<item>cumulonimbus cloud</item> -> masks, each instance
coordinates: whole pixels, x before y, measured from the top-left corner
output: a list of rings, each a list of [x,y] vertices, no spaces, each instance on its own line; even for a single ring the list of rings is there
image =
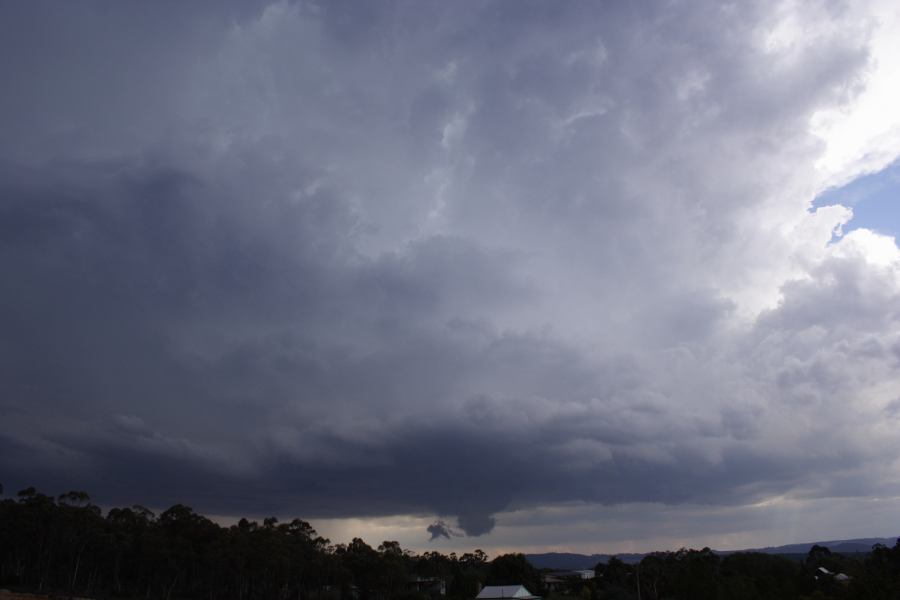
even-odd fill
[[[134,15],[111,3],[99,22],[76,7],[43,21],[28,7],[6,8],[5,24],[30,34],[2,37],[3,57],[28,56],[28,69],[0,103],[0,228],[0,270],[16,287],[0,300],[4,435],[0,464],[12,480],[60,488],[73,483],[107,502],[189,502],[206,511],[291,512],[308,518],[408,514],[453,516],[467,535],[488,534],[502,510],[568,503],[750,503],[771,497],[894,493],[896,440],[892,434],[898,359],[898,259],[895,241],[863,230],[832,239],[852,214],[842,207],[808,209],[824,178],[815,170],[823,145],[808,128],[811,114],[847,102],[866,80],[866,14],[820,6],[802,12],[816,36],[787,43],[778,35],[786,16],[753,1],[729,9],[710,2],[663,8],[582,4],[380,5],[360,14],[345,5],[278,2],[241,12],[205,5],[181,17],[153,6],[135,36],[112,36],[111,24],[136,24]],[[73,37],[82,41],[62,65],[53,44]],[[453,535],[440,520],[427,528],[433,540]]]

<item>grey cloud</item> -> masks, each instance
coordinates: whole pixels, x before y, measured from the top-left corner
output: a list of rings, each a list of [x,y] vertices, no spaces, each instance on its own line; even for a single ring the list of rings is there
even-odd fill
[[[431,537],[429,541],[433,541],[440,538],[450,539],[456,535],[452,528],[443,521],[439,520],[433,523],[426,528],[427,531]]]
[[[101,501],[160,505],[181,500],[216,512],[299,512],[304,518],[406,514],[454,517],[466,535],[487,535],[502,511],[561,503],[748,503],[776,494],[863,492],[883,488],[885,439],[864,432],[889,406],[853,394],[896,376],[896,361],[883,350],[897,344],[897,283],[862,260],[829,255],[785,283],[800,261],[767,218],[774,206],[796,202],[790,218],[809,219],[804,203],[779,195],[811,172],[817,150],[804,131],[810,112],[847,94],[866,58],[865,48],[837,31],[780,69],[769,69],[755,29],[768,17],[763,2],[725,10],[705,5],[654,10],[624,5],[492,3],[462,9],[447,3],[367,6],[284,2],[250,7],[192,5],[183,16],[159,4],[130,13],[114,5],[96,21],[76,6],[47,19],[13,10],[17,25],[42,39],[93,40],[71,52],[64,69],[59,47],[37,49],[27,36],[4,37],[5,56],[29,47],[27,68],[0,62],[4,78],[26,69],[14,94],[0,103],[0,123],[12,125],[0,149],[0,268],[14,289],[0,297],[0,360],[7,425],[0,464],[15,483],[88,488]],[[782,302],[753,321],[741,321],[746,282],[766,272]],[[445,522],[427,528],[433,539],[450,535]]]

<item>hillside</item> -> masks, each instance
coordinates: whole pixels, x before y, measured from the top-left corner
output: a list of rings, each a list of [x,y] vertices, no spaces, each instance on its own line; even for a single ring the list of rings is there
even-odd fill
[[[881,544],[891,548],[896,542],[899,537],[867,538],[800,543],[771,547],[736,550],[715,550],[716,554],[725,555],[740,552],[760,552],[769,554],[790,555],[806,555],[814,545],[827,547],[831,551],[845,554],[854,553],[865,553],[870,551],[873,545]],[[573,553],[541,553],[537,554],[526,554],[526,558],[534,567],[542,569],[569,570],[592,569],[599,562],[607,562],[611,556],[615,556],[626,563],[633,564],[639,562],[646,554],[625,553],[621,554],[593,554],[589,555]]]

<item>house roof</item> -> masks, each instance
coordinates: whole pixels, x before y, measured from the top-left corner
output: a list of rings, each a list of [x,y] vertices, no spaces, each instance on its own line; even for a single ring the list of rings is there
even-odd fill
[[[523,600],[530,600],[539,598],[530,593],[524,585],[516,584],[518,585],[500,586],[485,586],[478,594],[477,599],[485,600],[486,599],[513,598]]]

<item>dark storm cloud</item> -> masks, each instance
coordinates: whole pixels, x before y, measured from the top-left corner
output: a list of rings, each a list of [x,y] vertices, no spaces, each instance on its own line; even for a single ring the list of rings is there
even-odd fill
[[[256,440],[264,453],[305,452],[304,439],[312,439],[315,463],[365,459],[370,449],[353,447],[355,404],[372,404],[372,410],[402,410],[454,388],[453,370],[472,369],[475,358],[464,355],[468,336],[480,335],[477,327],[446,323],[434,335],[423,322],[450,300],[465,304],[473,286],[488,307],[493,289],[500,297],[525,291],[513,285],[503,270],[510,260],[445,236],[415,243],[406,252],[365,262],[346,254],[338,238],[352,235],[353,219],[334,202],[310,200],[301,205],[277,208],[268,225],[286,231],[274,239],[241,228],[227,213],[200,208],[216,194],[182,174],[167,169],[113,176],[99,186],[78,187],[80,179],[93,180],[89,172],[53,185],[23,182],[7,191],[3,222],[17,234],[4,238],[4,271],[20,271],[15,292],[4,299],[3,326],[11,342],[4,347],[4,379],[24,408],[18,418],[44,430],[47,439],[73,453],[85,470],[77,475],[100,488],[109,476],[126,490],[143,480],[145,488],[176,490],[194,498],[185,482],[205,482],[202,488],[217,489],[216,477],[224,478],[223,497],[235,481],[225,450],[205,449],[202,443],[243,430],[229,450],[238,452],[244,437]],[[383,511],[431,508],[421,490],[404,499],[415,482],[399,470],[397,482],[392,481],[393,470],[347,474],[377,488],[379,480],[394,490],[376,504]],[[288,447],[270,449],[265,430],[293,410],[297,420],[308,410],[324,426],[290,429]],[[335,476],[316,465],[285,465],[299,484]],[[317,514],[336,514],[328,505],[342,505],[327,494],[303,493]],[[236,314],[254,329],[246,334],[219,330]],[[169,439],[151,432],[145,419],[185,437]],[[346,432],[341,417],[329,424],[331,410],[347,412]],[[99,424],[115,416],[115,436]],[[295,255],[276,245],[289,236]],[[41,405],[25,410],[28,398],[43,397]],[[93,431],[73,433],[71,419]],[[226,347],[205,347],[236,334]],[[24,480],[29,469],[7,463]],[[245,510],[254,506],[254,495],[245,493]],[[217,510],[239,508],[232,501]],[[415,447],[403,451],[424,455]],[[341,510],[352,515],[352,503]]]
[[[430,536],[430,541],[440,538],[450,539],[456,535],[450,527],[442,520],[438,520],[431,524],[426,529]]]
[[[826,248],[841,215],[807,212],[800,190],[817,152],[803,129],[813,109],[845,98],[867,56],[851,30],[833,29],[814,47],[797,47],[780,63],[766,53],[765,33],[772,18],[762,5],[680,7],[658,12],[626,5],[491,3],[481,5],[314,3],[151,5],[132,10],[117,2],[61,7],[39,4],[8,10],[1,74],[18,85],[0,103],[0,122],[9,133],[0,143],[0,266],[9,290],[0,297],[0,376],[4,391],[0,467],[9,484],[88,488],[101,502],[162,505],[178,501],[221,513],[293,513],[308,518],[410,514],[453,518],[467,535],[487,534],[502,511],[569,502],[748,503],[779,495],[886,489],[884,453],[862,432],[883,413],[877,382],[896,378],[897,313],[897,281],[851,248],[868,243],[858,235]],[[824,5],[810,19],[833,24],[841,11]],[[440,519],[427,529],[433,539],[452,535]]]

